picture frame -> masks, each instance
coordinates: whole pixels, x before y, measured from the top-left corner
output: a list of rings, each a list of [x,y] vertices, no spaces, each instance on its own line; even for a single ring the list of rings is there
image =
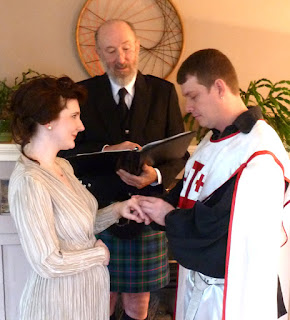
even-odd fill
[[[7,179],[0,179],[0,214],[7,213],[9,213],[8,194],[8,188],[9,180]]]

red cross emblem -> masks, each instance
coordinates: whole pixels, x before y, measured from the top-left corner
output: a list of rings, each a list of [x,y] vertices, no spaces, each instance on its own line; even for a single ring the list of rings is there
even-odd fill
[[[204,174],[202,174],[199,179],[199,180],[196,181],[196,186],[195,191],[198,192],[200,187],[201,187],[205,184],[203,182]]]

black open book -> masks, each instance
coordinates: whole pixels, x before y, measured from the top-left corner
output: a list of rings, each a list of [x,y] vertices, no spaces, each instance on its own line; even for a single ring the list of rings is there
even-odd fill
[[[67,157],[74,168],[75,174],[79,177],[89,174],[94,174],[103,175],[117,171],[119,169],[123,169],[134,175],[141,175],[143,163],[145,163],[151,166],[157,166],[167,161],[181,158],[184,156],[191,141],[196,134],[194,131],[188,131],[164,139],[151,142],[143,146],[141,150],[121,150],[97,152],[83,153]]]

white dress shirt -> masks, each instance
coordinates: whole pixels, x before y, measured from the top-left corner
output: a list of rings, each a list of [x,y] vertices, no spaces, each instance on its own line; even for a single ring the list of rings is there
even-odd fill
[[[129,110],[131,107],[135,92],[135,83],[137,75],[130,81],[130,83],[125,86],[124,87],[127,91],[127,93],[125,97],[125,102]],[[119,90],[123,87],[116,83],[109,77],[109,79],[111,86],[113,97],[117,105],[119,102],[119,98],[120,100],[119,94]],[[162,177],[159,169],[155,168],[154,168],[157,174],[157,181],[152,183],[151,185],[154,186],[162,183]],[[109,145],[105,145],[102,149],[104,152],[104,148]]]

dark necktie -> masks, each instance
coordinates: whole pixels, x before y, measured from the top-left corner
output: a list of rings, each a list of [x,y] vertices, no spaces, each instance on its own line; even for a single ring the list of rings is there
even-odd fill
[[[123,120],[125,119],[128,112],[128,108],[125,102],[125,97],[127,93],[127,90],[123,87],[124,88],[120,88],[118,93],[119,95],[119,102],[118,106],[121,116],[121,120]]]
[[[128,117],[129,111],[127,106],[125,102],[125,97],[127,93],[127,91],[124,87],[120,89],[118,93],[119,95],[119,102],[118,107],[120,114],[121,123],[123,128],[126,129],[127,129],[128,123]]]

